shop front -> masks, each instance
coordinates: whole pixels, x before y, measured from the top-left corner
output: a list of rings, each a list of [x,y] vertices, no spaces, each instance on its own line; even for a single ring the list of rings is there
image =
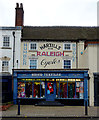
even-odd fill
[[[51,101],[60,100],[83,100],[85,103],[86,99],[88,103],[88,71],[86,70],[19,70],[17,69],[13,71],[14,78],[14,82],[13,99],[15,105],[17,103],[17,99],[19,99],[26,100],[24,99],[39,100]]]

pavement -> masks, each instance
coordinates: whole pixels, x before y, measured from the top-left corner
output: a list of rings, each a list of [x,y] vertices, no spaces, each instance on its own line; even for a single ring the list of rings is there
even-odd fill
[[[85,107],[83,106],[42,106],[26,105],[20,105],[20,115],[18,115],[18,105],[14,105],[12,106],[5,111],[2,111],[2,117],[99,117],[99,107],[88,107],[88,115],[85,115]]]

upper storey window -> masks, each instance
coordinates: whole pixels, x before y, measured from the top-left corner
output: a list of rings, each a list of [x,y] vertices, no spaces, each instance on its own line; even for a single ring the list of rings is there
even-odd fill
[[[29,49],[32,50],[37,50],[37,43],[30,43],[30,45]]]
[[[64,43],[64,50],[71,50],[71,43]]]
[[[3,47],[10,47],[10,37],[8,36],[4,36],[3,39]]]

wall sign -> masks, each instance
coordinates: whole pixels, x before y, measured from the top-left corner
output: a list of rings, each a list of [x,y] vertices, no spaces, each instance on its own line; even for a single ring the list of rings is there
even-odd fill
[[[27,63],[27,43],[24,43],[23,50],[23,65],[26,65]]]
[[[61,61],[56,59],[56,58],[54,59],[49,61],[49,60],[44,59],[41,61],[41,65],[45,67],[44,68],[48,66],[49,65],[53,65],[61,63],[59,62]]]
[[[56,45],[56,44],[51,43],[47,43],[40,46],[41,51],[42,50],[46,48],[51,49],[56,48],[54,49],[60,50],[61,46]]]

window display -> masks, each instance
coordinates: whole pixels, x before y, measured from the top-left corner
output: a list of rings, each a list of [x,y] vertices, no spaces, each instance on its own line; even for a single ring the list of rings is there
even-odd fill
[[[60,98],[67,98],[67,83],[65,82],[60,82]]]
[[[33,97],[38,98],[40,98],[40,82],[34,82],[34,88],[33,93]]]
[[[76,82],[76,98],[84,99],[83,98],[84,89],[83,85],[83,81],[79,82]]]
[[[73,81],[69,82],[68,83],[68,98],[75,98],[75,82],[71,82]]]
[[[45,97],[45,82],[41,82],[41,98]]]
[[[28,97],[32,98],[32,82],[26,82],[26,90],[25,94],[26,92],[26,97]]]
[[[18,83],[18,98],[45,98],[46,96],[44,95],[48,94],[47,95],[55,94],[56,98],[76,98],[83,99],[84,97],[84,81],[79,79],[79,82],[78,80],[77,82],[78,78],[77,80],[75,79],[56,79],[56,82],[55,79],[49,79],[51,80],[47,79],[24,79],[23,78],[24,82],[20,81]],[[45,93],[46,90],[46,94]]]
[[[23,82],[18,82],[18,98],[22,97],[23,99],[25,96],[25,83]]]

